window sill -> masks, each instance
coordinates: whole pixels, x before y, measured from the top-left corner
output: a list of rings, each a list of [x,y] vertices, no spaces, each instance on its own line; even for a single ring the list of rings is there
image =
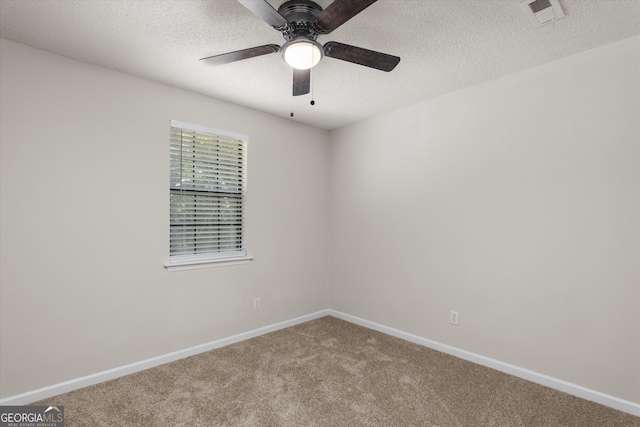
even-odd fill
[[[164,263],[164,267],[170,272],[196,269],[220,267],[246,264],[255,259],[251,256],[239,256],[235,257],[205,258],[191,258],[173,259]]]

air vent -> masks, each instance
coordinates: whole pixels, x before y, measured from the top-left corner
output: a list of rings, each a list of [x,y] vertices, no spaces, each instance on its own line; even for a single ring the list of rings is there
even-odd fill
[[[562,18],[565,16],[563,11],[558,1],[559,0],[524,0],[520,5],[534,27],[539,27],[541,26]]]

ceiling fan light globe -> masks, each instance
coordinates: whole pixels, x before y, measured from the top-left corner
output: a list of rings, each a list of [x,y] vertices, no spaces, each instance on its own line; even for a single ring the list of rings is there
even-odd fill
[[[319,63],[323,56],[323,50],[321,45],[313,40],[295,40],[285,43],[282,49],[284,61],[294,68],[302,70],[310,69]]]

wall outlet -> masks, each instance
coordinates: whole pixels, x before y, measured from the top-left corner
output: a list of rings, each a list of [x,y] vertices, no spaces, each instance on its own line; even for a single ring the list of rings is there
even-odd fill
[[[261,307],[261,302],[260,297],[255,297],[253,301],[253,306],[254,310],[262,308]]]
[[[458,321],[459,317],[458,316],[458,312],[452,310],[450,314],[450,323],[454,325],[458,325]]]

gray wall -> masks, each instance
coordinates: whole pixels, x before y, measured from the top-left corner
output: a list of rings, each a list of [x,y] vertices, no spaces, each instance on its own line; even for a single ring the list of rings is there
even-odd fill
[[[0,396],[5,397],[113,368],[321,310],[326,309],[328,132],[202,96],[63,58],[1,39],[0,52],[1,263],[0,282]],[[248,135],[247,243],[254,261],[248,265],[167,273],[162,263],[168,259],[169,197],[169,121],[174,119]],[[261,297],[262,309],[253,311],[253,297]]]
[[[635,402],[640,402],[640,344],[639,211],[640,74],[639,41],[637,37],[434,99],[331,132],[330,210],[331,214],[331,307],[358,317]],[[459,311],[459,327],[449,324],[450,310]]]

